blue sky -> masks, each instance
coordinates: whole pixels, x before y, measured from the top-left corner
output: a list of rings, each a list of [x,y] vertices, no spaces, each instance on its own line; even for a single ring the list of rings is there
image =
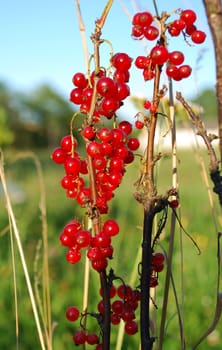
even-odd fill
[[[0,21],[0,41],[1,45],[0,66],[0,79],[16,90],[28,91],[43,83],[49,83],[68,99],[72,84],[71,80],[74,73],[78,71],[85,71],[84,59],[80,32],[79,31],[75,4],[75,0],[9,0],[5,1],[1,0]],[[203,49],[202,59],[191,78],[176,83],[175,90],[180,90],[188,97],[205,87],[215,85],[215,76],[214,53],[212,41],[205,15],[202,0],[192,0],[170,1],[156,0],[160,13],[163,9],[170,11],[177,8],[193,8],[197,13],[198,17],[196,25],[207,33],[207,41],[202,45],[191,47],[184,43],[182,38],[171,38],[169,44],[171,50],[179,49],[184,51],[187,64],[197,67],[196,62]],[[115,52],[122,51],[126,52],[133,58],[144,53],[144,45],[140,42],[132,40],[130,36],[131,30],[131,24],[128,16],[122,7],[126,7],[131,15],[135,12],[135,5],[140,10],[148,10],[154,13],[152,1],[144,0],[115,0],[103,31],[103,38],[111,41]],[[94,28],[94,20],[100,16],[107,0],[79,0],[86,29],[86,33],[89,38]],[[144,84],[142,79],[139,75],[132,79],[131,91],[135,94],[151,94],[151,83]],[[88,38],[88,49],[90,54],[92,53],[92,45]],[[103,47],[104,53],[109,54],[109,46]]]

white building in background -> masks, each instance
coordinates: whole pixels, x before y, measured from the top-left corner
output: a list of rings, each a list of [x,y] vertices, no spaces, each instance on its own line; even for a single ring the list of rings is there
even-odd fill
[[[197,135],[196,135],[195,131],[190,128],[186,128],[184,129],[181,128],[176,130],[176,142],[177,148],[188,148],[201,147],[205,147],[204,142],[201,136]],[[168,132],[161,131],[157,131],[156,133],[155,140],[155,145],[158,146],[159,150],[166,149],[170,149],[171,147],[171,130],[166,131]],[[145,132],[141,134],[140,141],[141,147],[143,150],[146,144],[146,136]],[[218,131],[215,129],[210,129],[209,131],[208,129],[208,134],[218,135]],[[217,146],[219,142],[218,139],[216,139],[211,142],[213,142],[213,146]]]

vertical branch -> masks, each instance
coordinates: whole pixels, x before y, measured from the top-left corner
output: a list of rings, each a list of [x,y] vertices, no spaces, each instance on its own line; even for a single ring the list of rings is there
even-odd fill
[[[222,5],[221,0],[203,0],[203,4],[204,4],[208,21],[211,31],[213,39],[214,45],[216,64],[216,90],[218,109],[218,128],[220,144],[220,159],[222,162],[222,38],[221,34],[222,22]]]

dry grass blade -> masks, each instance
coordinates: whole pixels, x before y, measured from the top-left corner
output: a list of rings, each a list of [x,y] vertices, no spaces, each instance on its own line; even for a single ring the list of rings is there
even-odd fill
[[[9,218],[10,218],[11,225],[15,238],[21,260],[22,266],[24,273],[25,278],[31,303],[38,334],[42,350],[46,350],[43,333],[41,327],[39,316],[36,303],[32,286],[28,270],[22,245],[18,228],[16,222],[15,217],[11,203],[8,190],[7,187],[3,164],[3,155],[1,152],[0,157],[0,177],[2,184],[3,191],[6,203]]]

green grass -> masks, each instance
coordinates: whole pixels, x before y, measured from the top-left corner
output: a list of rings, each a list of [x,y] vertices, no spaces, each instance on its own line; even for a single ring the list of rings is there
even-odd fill
[[[187,349],[191,349],[191,345],[198,339],[210,324],[214,315],[216,284],[217,262],[216,258],[217,248],[215,221],[220,227],[221,215],[218,207],[216,195],[213,194],[215,204],[214,219],[209,204],[208,193],[201,176],[201,167],[194,152],[187,152],[178,150],[178,176],[180,200],[181,204],[179,214],[183,227],[195,239],[201,250],[200,256],[191,240],[176,223],[175,246],[173,261],[173,272],[180,305],[184,297],[183,314]],[[81,307],[82,302],[83,274],[84,262],[82,261],[77,265],[69,265],[65,259],[65,249],[60,245],[58,237],[65,224],[76,215],[80,217],[85,213],[71,200],[66,198],[65,193],[60,186],[59,182],[63,174],[62,168],[53,164],[49,157],[50,150],[39,153],[43,171],[46,194],[49,249],[48,258],[50,267],[52,311],[53,321],[57,323],[53,340],[54,350],[73,349],[71,336],[77,325],[68,323],[65,318],[65,308],[73,303]],[[114,258],[110,263],[111,267],[128,282],[135,267],[135,258],[140,248],[143,216],[143,209],[135,200],[133,196],[134,189],[133,185],[138,175],[139,161],[135,165],[129,166],[122,185],[116,192],[114,198],[110,204],[110,216],[118,220],[121,230],[120,234],[113,239],[115,251]],[[7,154],[5,158],[7,179],[9,183],[15,183],[25,195],[25,200],[20,203],[13,202],[13,206],[32,280],[34,276],[34,259],[38,242],[42,231],[39,206],[40,196],[39,186],[33,161],[29,158],[11,162],[11,156]],[[1,245],[0,252],[0,274],[1,278],[0,299],[0,327],[1,331],[0,344],[0,349],[14,349],[16,344],[12,268],[10,253],[10,240],[8,234],[2,234],[0,238]],[[20,349],[24,350],[40,348],[31,308],[18,254],[15,248],[18,289],[20,326],[19,339]],[[173,292],[170,288],[166,335],[164,350],[173,349],[179,350],[179,331]],[[171,187],[170,158],[160,159],[158,166],[158,189],[163,195]],[[220,350],[222,341],[221,320],[215,331],[198,349],[203,350],[213,349]],[[94,311],[99,300],[98,287],[99,282],[97,273],[92,272],[90,276],[90,310]],[[159,285],[157,289],[156,302],[158,309],[153,311],[158,327],[160,320],[164,282],[164,272],[159,275]],[[8,220],[4,202],[1,196],[0,201],[0,233],[8,224]],[[130,338],[125,336],[123,349],[129,350],[138,349],[138,336]],[[161,236],[160,243],[166,250],[169,239],[169,224],[167,224]],[[181,243],[183,247],[183,263],[184,277],[181,279]],[[116,330],[112,334],[112,349],[115,349]],[[208,159],[203,153],[203,159],[207,166]],[[135,281],[135,287],[139,282],[138,277]]]

